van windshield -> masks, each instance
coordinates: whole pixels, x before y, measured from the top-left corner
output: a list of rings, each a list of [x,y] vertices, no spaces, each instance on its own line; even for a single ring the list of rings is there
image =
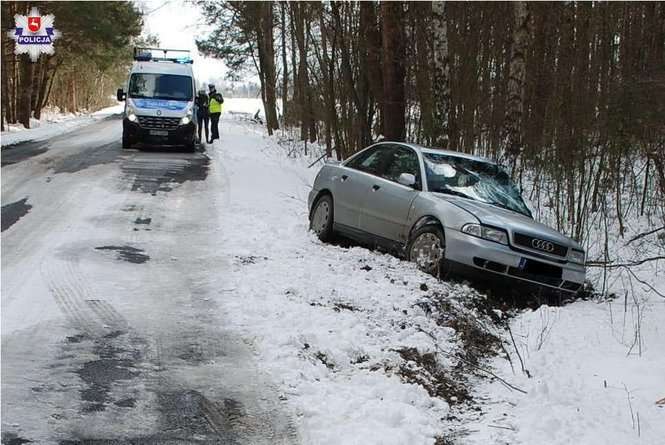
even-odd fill
[[[136,73],[131,76],[129,87],[129,98],[143,98],[171,100],[191,101],[193,96],[191,77],[180,75],[164,74],[142,73]]]

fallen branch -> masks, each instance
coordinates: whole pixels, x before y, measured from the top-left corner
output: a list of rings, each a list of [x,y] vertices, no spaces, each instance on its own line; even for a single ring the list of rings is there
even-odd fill
[[[618,268],[621,267],[627,267],[625,268],[641,265],[648,262],[661,260],[665,260],[665,256],[656,256],[643,259],[636,261],[624,263],[618,263],[598,261],[588,261],[586,264],[587,267]]]
[[[323,155],[318,158],[307,167],[310,168],[320,161],[321,160],[327,156],[327,153],[324,153]]]
[[[641,284],[646,286],[652,291],[659,296],[663,298],[665,298],[665,294],[663,294],[656,289],[650,284],[638,278],[635,274],[629,267],[625,267],[626,270],[631,274],[633,278]]]
[[[489,424],[488,427],[496,428],[501,429],[509,430],[511,431],[515,431],[515,429],[511,427],[502,426],[498,425],[495,425]]]
[[[665,229],[665,226],[664,226],[637,235],[626,242],[626,246],[632,242],[650,235],[659,231]]]

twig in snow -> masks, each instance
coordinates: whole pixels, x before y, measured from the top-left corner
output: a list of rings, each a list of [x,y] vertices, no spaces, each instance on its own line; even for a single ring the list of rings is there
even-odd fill
[[[665,226],[664,226],[637,235],[626,242],[626,246],[627,245],[637,240],[650,235],[659,231],[665,229]]]
[[[640,280],[630,268],[626,267],[625,269],[632,275],[635,280],[642,284],[646,286],[660,297],[665,298],[665,294],[661,293],[648,283],[642,280]]]
[[[637,261],[633,261],[625,263],[618,263],[599,261],[590,261],[586,262],[586,266],[589,267],[617,268],[622,267],[627,268],[635,266],[641,265],[648,262],[661,260],[665,260],[665,256],[656,256],[642,259]]]
[[[327,156],[327,153],[324,153],[323,155],[318,158],[313,162],[309,165],[308,164],[308,168],[310,168],[320,161],[321,160]]]
[[[519,359],[522,371],[526,374],[528,378],[531,378],[531,375],[529,371],[525,368],[523,360],[519,351],[512,333],[512,331],[510,328],[509,323],[507,323],[507,329],[514,347],[517,355]]]
[[[623,385],[627,395],[628,405],[629,403],[629,408],[631,416],[632,424],[633,429],[635,429],[635,418],[634,413],[632,408],[632,404],[630,398],[630,393],[626,385],[624,383]]]
[[[493,425],[489,424],[488,427],[496,428],[500,429],[504,429],[512,431],[516,431],[515,430],[513,427],[509,427],[497,425]]]

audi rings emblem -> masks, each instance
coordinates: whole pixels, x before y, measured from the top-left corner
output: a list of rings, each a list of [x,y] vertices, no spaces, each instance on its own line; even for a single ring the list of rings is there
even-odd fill
[[[553,252],[554,250],[554,244],[551,242],[545,240],[537,239],[532,239],[531,244],[533,248],[541,250],[548,252]]]

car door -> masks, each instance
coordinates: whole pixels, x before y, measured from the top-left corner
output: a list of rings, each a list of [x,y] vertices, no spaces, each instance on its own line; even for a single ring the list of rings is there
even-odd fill
[[[339,174],[335,176],[334,203],[335,224],[358,230],[360,213],[365,203],[365,199],[373,183],[373,178],[385,167],[390,151],[385,145],[378,145],[367,149],[351,159],[345,164],[339,168]]]
[[[400,145],[392,145],[389,158],[372,182],[360,216],[360,229],[385,239],[405,244],[407,230],[409,211],[414,200],[417,196],[422,184],[420,161],[416,152],[411,148]],[[398,183],[398,179],[401,173],[410,173],[416,177],[416,183],[412,188]]]

